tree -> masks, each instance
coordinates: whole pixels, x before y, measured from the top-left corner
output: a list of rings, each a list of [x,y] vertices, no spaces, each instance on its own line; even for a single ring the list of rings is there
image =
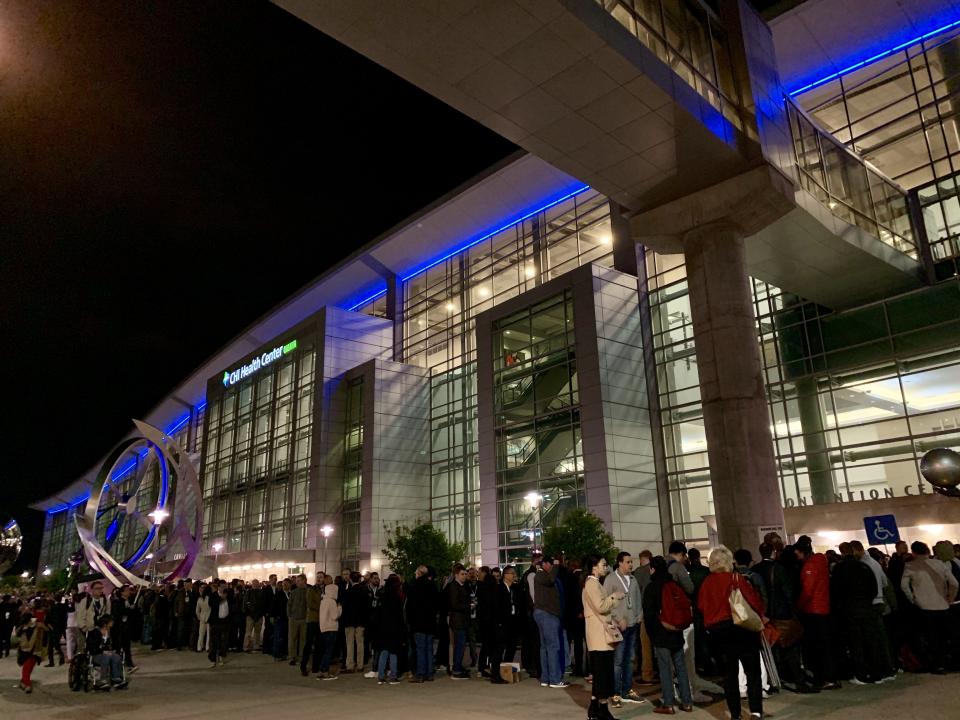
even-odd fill
[[[394,529],[388,529],[387,547],[382,549],[391,569],[409,580],[413,578],[415,569],[422,564],[436,570],[438,577],[443,577],[454,563],[462,560],[466,553],[466,543],[451,543],[443,532],[428,523],[419,524],[412,528],[398,524]]]
[[[556,555],[563,553],[570,558],[578,560],[590,554],[597,554],[607,559],[608,563],[612,563],[615,559],[618,549],[614,544],[614,540],[601,519],[585,509],[576,509],[567,513],[558,525],[544,529],[543,537],[544,550],[547,554]]]

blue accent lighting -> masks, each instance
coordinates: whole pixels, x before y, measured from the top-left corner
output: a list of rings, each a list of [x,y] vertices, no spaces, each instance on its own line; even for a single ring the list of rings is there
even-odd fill
[[[578,185],[573,190],[567,189],[558,196],[553,196],[543,201],[534,208],[524,212],[519,216],[504,221],[493,229],[463,243],[439,257],[434,259],[412,271],[400,277],[401,282],[406,282],[415,276],[476,245],[526,220],[590,189],[590,185]],[[385,287],[355,303],[347,308],[348,311],[353,311],[387,293]]]
[[[788,92],[790,96],[795,96],[816,88],[884,58],[906,49],[925,40],[960,26],[960,19],[956,19],[948,23],[940,25],[923,34],[910,37],[895,45],[855,61],[838,71],[832,72]],[[943,16],[938,16],[935,20],[940,21]]]

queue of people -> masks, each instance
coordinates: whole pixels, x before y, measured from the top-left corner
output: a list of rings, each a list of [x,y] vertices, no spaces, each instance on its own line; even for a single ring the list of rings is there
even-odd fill
[[[581,559],[535,554],[528,567],[454,567],[442,575],[423,565],[408,579],[344,569],[337,577],[319,572],[313,585],[305,575],[264,581],[186,580],[142,590],[127,586],[108,594],[99,580],[82,593],[41,595],[27,602],[7,596],[0,607],[0,637],[12,639],[22,667],[20,687],[30,693],[32,669],[44,658],[69,662],[80,652],[91,653],[106,682],[125,688],[125,674],[136,671],[133,645],[206,654],[212,670],[224,666],[230,653],[262,653],[321,681],[336,680],[341,674],[360,673],[382,685],[434,682],[440,673],[456,681],[479,677],[498,685],[514,681],[517,669],[537,679],[542,688],[563,689],[577,676],[591,683],[588,720],[607,720],[625,704],[646,702],[639,689],[659,685],[661,697],[653,712],[672,715],[724,696],[731,720],[742,720],[741,699],[746,699],[750,718],[763,718],[763,699],[782,687],[800,694],[836,690],[846,681],[859,686],[890,682],[903,670],[942,673],[960,669],[960,547],[938,542],[932,553],[924,543],[899,544],[891,556],[852,540],[824,553],[816,552],[809,537],[802,536],[791,546],[772,533],[758,548],[758,560],[746,549],[713,548],[705,565],[698,550],[674,541],[666,555],[620,552],[612,566],[596,555]]]

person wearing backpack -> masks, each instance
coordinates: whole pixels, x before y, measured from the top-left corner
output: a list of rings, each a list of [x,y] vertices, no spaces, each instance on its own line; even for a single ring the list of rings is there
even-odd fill
[[[739,663],[743,665],[747,680],[749,709],[752,718],[763,718],[760,661],[760,633],[735,624],[731,607],[731,596],[736,589],[757,615],[762,615],[764,608],[759,594],[745,577],[733,572],[734,562],[733,555],[729,549],[721,545],[711,551],[708,562],[711,573],[704,581],[698,594],[698,606],[702,613],[712,648],[722,656],[722,668],[724,672],[724,692],[731,720],[742,720],[739,690]]]
[[[668,572],[666,561],[661,555],[650,560],[651,582],[644,592],[642,601],[644,622],[650,636],[659,671],[662,697],[661,705],[653,710],[659,714],[675,714],[675,682],[679,686],[680,710],[690,713],[693,709],[692,693],[684,656],[684,640],[683,631],[693,622],[692,607],[688,595]]]

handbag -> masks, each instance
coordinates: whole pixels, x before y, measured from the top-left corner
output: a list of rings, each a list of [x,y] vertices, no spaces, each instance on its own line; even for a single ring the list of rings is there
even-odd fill
[[[729,602],[733,623],[737,626],[753,632],[761,632],[763,625],[761,618],[747,601],[740,590],[739,581],[739,574],[733,573],[733,585],[729,597]]]
[[[612,646],[616,645],[623,641],[623,635],[619,628],[611,621],[604,623],[604,628],[605,638],[608,644]]]

